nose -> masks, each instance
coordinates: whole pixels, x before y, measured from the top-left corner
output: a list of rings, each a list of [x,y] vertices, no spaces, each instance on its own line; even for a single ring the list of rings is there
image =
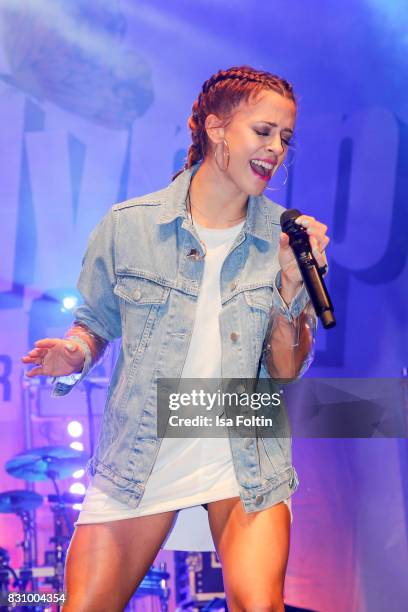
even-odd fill
[[[278,157],[285,153],[285,149],[280,135],[277,131],[274,135],[271,135],[271,137],[266,145],[266,148],[268,152],[274,153],[274,155]]]

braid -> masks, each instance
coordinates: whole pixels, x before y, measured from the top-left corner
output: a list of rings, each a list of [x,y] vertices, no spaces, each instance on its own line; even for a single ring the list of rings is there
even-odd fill
[[[203,144],[203,122],[206,118],[202,116],[202,112],[200,112],[202,108],[202,95],[201,93],[193,105],[191,114],[188,121],[188,126],[191,132],[192,143],[189,147],[187,161],[187,167],[190,167],[202,159]]]
[[[282,78],[269,72],[258,70],[248,66],[232,67],[226,70],[220,70],[203,83],[202,89],[192,107],[192,111],[188,121],[188,126],[191,132],[192,143],[189,148],[185,168],[189,168],[199,161],[204,159],[208,151],[209,144],[205,126],[205,120],[208,115],[213,113],[221,117],[227,117],[236,106],[243,100],[247,101],[251,96],[257,94],[264,89],[270,89],[291,100],[296,104],[292,86],[289,82]]]
[[[203,85],[202,90],[205,94],[216,84],[229,80],[250,83],[256,83],[270,89],[274,89],[283,96],[291,98],[295,102],[292,86],[288,81],[271,73],[264,71],[254,69],[248,66],[234,67],[227,70],[220,70],[206,81]]]

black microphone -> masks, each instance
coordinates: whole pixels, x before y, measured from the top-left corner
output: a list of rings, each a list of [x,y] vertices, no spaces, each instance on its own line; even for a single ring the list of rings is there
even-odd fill
[[[334,309],[322,276],[322,272],[312,253],[308,235],[306,229],[295,223],[295,219],[302,214],[298,209],[289,209],[282,214],[280,220],[282,231],[289,236],[289,244],[293,251],[295,256],[304,282],[317,316],[319,317],[325,329],[333,327],[337,324],[333,314]]]

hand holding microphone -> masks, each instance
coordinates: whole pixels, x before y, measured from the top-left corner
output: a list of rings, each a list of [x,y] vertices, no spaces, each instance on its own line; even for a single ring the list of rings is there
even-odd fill
[[[291,209],[284,212],[281,216],[281,226],[284,233],[281,238],[280,245],[279,260],[283,274],[294,282],[303,280],[317,315],[326,329],[333,327],[336,323],[333,313],[333,306],[323,279],[323,274],[326,261],[323,252],[330,239],[326,236],[327,227],[310,216],[302,215],[297,209]]]

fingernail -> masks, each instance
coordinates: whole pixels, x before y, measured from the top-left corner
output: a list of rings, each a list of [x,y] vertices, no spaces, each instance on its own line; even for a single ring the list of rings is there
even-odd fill
[[[76,345],[73,345],[72,343],[68,343],[65,345],[67,350],[70,352],[74,352],[76,349]]]
[[[309,226],[309,221],[307,220],[303,220],[302,223],[302,225],[306,227]]]

